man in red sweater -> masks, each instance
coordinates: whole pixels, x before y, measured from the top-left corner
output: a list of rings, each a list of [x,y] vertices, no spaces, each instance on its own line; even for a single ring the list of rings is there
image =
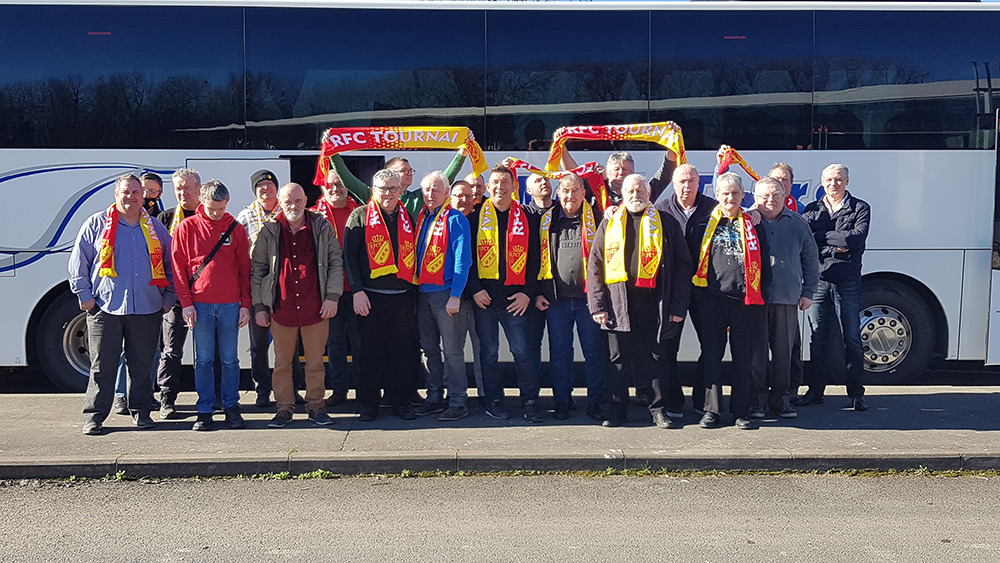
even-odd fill
[[[226,209],[230,196],[225,184],[213,179],[202,186],[199,205],[195,214],[179,224],[174,233],[172,252],[175,286],[182,309],[183,320],[193,331],[195,347],[195,383],[199,398],[197,402],[198,417],[192,429],[202,431],[213,428],[213,404],[216,400],[213,367],[217,341],[222,365],[221,399],[227,427],[245,428],[239,405],[239,390],[238,329],[249,323],[250,291],[249,279],[250,269],[249,244],[245,229]]]

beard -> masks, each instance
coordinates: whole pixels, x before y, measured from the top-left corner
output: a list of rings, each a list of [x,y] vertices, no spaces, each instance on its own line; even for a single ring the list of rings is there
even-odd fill
[[[624,203],[627,210],[632,213],[638,213],[642,211],[647,207],[648,203],[644,201],[638,200],[631,200]]]
[[[303,217],[304,213],[302,210],[287,210],[284,212],[287,220],[294,223],[299,221]]]

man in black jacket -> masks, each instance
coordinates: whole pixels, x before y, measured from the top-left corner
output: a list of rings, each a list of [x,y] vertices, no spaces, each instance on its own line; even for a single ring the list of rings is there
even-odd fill
[[[594,320],[609,332],[611,413],[604,426],[620,426],[627,422],[628,382],[633,372],[650,373],[652,396],[648,407],[654,423],[661,428],[671,428],[675,424],[664,414],[663,383],[669,384],[675,374],[659,362],[660,349],[673,339],[679,339],[691,289],[692,260],[684,245],[684,237],[677,223],[651,205],[649,182],[642,175],[629,175],[622,183],[623,204],[612,212],[606,214],[595,236],[588,265],[588,306]]]

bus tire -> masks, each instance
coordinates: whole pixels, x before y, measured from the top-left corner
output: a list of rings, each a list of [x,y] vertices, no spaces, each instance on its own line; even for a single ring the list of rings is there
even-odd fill
[[[933,352],[935,340],[935,327],[930,307],[915,291],[900,283],[888,280],[876,280],[864,284],[861,301],[860,325],[866,372],[865,383],[878,385],[912,382],[926,372]]]
[[[41,318],[36,337],[37,356],[43,370],[51,382],[63,391],[79,393],[85,391],[89,380],[90,361],[88,335],[85,312],[81,311],[77,297],[68,291],[58,296],[49,306]]]

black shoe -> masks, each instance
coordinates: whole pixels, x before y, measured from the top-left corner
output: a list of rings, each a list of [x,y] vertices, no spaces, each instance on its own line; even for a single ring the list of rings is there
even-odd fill
[[[213,413],[199,413],[196,421],[192,427],[193,430],[198,431],[208,431],[213,429],[214,426]]]
[[[128,408],[127,403],[127,399],[124,397],[118,397],[116,396],[114,400],[113,406],[112,410],[114,414],[127,416],[131,414]]]
[[[132,420],[138,429],[144,430],[153,428],[155,424],[148,411],[141,411],[132,415]]]
[[[368,407],[362,406],[359,413],[360,415],[360,420],[363,422],[371,422],[375,420],[378,416],[378,407]]]
[[[284,411],[279,411],[271,420],[268,424],[268,428],[281,428],[285,426],[292,421],[292,414],[288,412]]]
[[[706,412],[699,422],[699,427],[708,429],[717,428],[719,425],[719,417],[716,413]]]
[[[393,407],[387,396],[383,394],[383,395],[380,400],[379,404],[379,408],[384,408],[388,409]]]
[[[794,398],[790,401],[793,406],[807,406],[823,404],[825,398],[809,390],[804,396]]]
[[[241,410],[239,404],[236,404],[224,410],[226,426],[231,429],[241,429],[246,427],[246,423],[241,414]]]
[[[419,392],[414,391],[413,395],[408,399],[409,405],[413,407],[416,407],[421,405],[425,402],[424,398],[420,396]]]
[[[627,422],[627,417],[620,415],[613,415],[602,421],[602,427],[618,427],[625,426]]]
[[[296,392],[295,395],[295,405],[297,406],[301,406],[306,404],[306,401],[304,397],[300,392]]]
[[[343,395],[333,392],[330,396],[325,399],[325,405],[328,407],[335,407],[340,405],[344,403],[346,399],[345,395]]]
[[[748,418],[740,417],[735,419],[735,424],[736,428],[744,430],[748,430],[753,428],[753,422]]]
[[[856,411],[866,411],[870,408],[864,397],[855,397],[852,402],[853,409]]]
[[[670,429],[676,427],[672,419],[668,417],[661,411],[656,412],[652,413],[652,420],[655,425],[660,428],[666,429]]]
[[[397,417],[403,420],[415,420],[417,417],[412,407],[408,404],[392,409],[392,414]]]
[[[83,424],[82,433],[85,435],[93,435],[91,436],[101,435],[103,431],[103,428],[101,423],[93,421],[88,421]]]
[[[538,410],[536,402],[533,400],[528,400],[523,406],[523,417],[525,421],[531,424],[535,424],[543,422],[543,417]]]
[[[174,400],[172,397],[161,397],[161,402],[159,412],[159,417],[162,419],[169,419],[178,418],[178,415],[176,411]]]
[[[221,401],[217,400],[214,404],[213,402],[212,408],[214,412],[221,412],[224,410]]]
[[[451,406],[437,417],[439,421],[456,421],[468,416],[469,412],[467,406]]]
[[[499,420],[506,420],[510,418],[510,416],[502,401],[499,401],[494,403],[485,409],[486,414],[492,418]]]
[[[259,408],[265,408],[271,406],[270,393],[271,392],[263,393],[258,392],[255,402],[255,406]]]
[[[315,410],[308,413],[308,419],[312,421],[319,426],[329,426],[334,424],[334,419],[329,416],[325,411],[321,410]]]
[[[586,411],[588,417],[595,421],[601,422],[605,420],[607,417],[604,412],[603,408],[599,405],[588,405]]]
[[[569,405],[564,403],[556,403],[554,411],[553,418],[557,420],[567,420],[569,417]]]
[[[443,413],[447,409],[447,405],[443,402],[436,402],[424,401],[421,405],[414,408],[413,411],[416,416],[427,416],[427,415]]]
[[[649,406],[649,395],[647,391],[640,391],[642,392],[637,392],[636,397],[636,402],[637,406],[644,407]]]

